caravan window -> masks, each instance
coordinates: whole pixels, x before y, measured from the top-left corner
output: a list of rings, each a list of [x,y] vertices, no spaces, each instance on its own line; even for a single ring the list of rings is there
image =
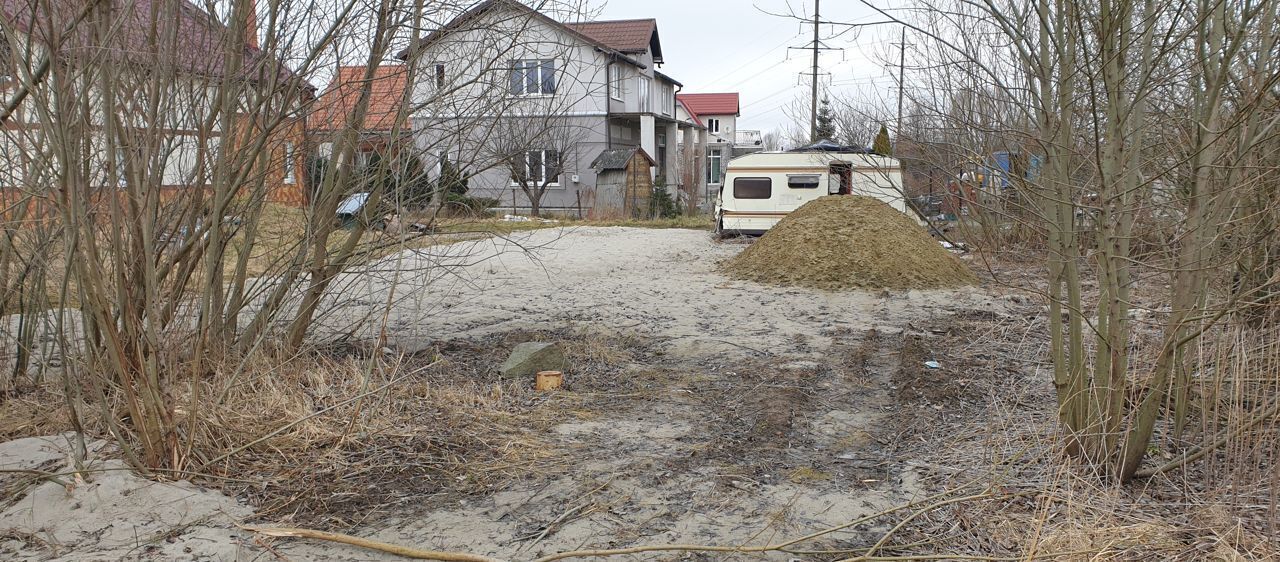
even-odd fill
[[[733,189],[734,199],[767,199],[771,198],[771,186],[772,182],[771,178],[765,177],[744,177],[742,178],[734,178]]]
[[[806,174],[802,175],[788,175],[788,187],[794,189],[816,189],[819,185],[820,176],[816,174]]]

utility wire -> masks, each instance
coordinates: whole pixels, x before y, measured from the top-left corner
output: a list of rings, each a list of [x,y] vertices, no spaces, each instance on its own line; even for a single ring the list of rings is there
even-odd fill
[[[731,76],[760,60],[794,40],[800,33],[788,38],[781,43],[767,50],[751,60],[742,64],[717,78],[706,83],[713,84]]]

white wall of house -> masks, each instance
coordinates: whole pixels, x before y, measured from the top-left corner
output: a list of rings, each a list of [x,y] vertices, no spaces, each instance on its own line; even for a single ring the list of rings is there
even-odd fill
[[[548,189],[541,204],[551,210],[572,211],[595,186],[596,175],[589,165],[608,146],[653,144],[654,131],[649,131],[647,144],[640,125],[609,121],[610,113],[638,113],[644,106],[641,80],[648,80],[649,110],[662,111],[661,93],[675,91],[654,78],[651,58],[647,53],[630,57],[647,69],[619,59],[560,26],[509,6],[499,6],[412,55],[420,77],[412,86],[414,139],[430,170],[443,156],[473,176],[468,186],[473,195],[499,198],[501,206],[526,206],[528,200],[510,178],[509,163],[496,161],[494,133],[511,130],[513,122],[539,115],[563,115],[565,125],[576,131],[569,146],[561,147],[564,172]],[[511,93],[512,61],[554,60],[556,85],[554,95]],[[445,83],[436,84],[435,66],[444,64]]]
[[[556,111],[573,116],[602,116],[607,112],[605,85],[605,64],[608,58],[593,46],[540,19],[526,17],[522,11],[508,6],[499,6],[482,15],[479,19],[429,45],[413,56],[418,68],[411,98],[414,103],[413,118],[423,122],[490,115],[514,115],[543,112],[552,104]],[[509,93],[513,61],[552,60],[555,65],[556,91],[554,96],[535,94],[514,96]],[[443,92],[436,87],[435,65],[444,65]]]
[[[736,124],[737,116],[732,114],[728,115],[699,115],[704,125],[708,127],[708,131],[711,137],[710,142],[724,142],[733,143],[735,139]],[[718,129],[712,127],[714,121],[718,123]]]
[[[572,211],[595,186],[596,175],[589,165],[604,149],[640,145],[655,159],[673,160],[680,140],[667,119],[677,119],[676,86],[670,79],[656,75],[651,52],[619,56],[558,25],[516,7],[500,4],[410,55],[418,77],[411,86],[414,109],[411,114],[415,143],[430,170],[444,157],[473,176],[468,186],[473,195],[499,198],[502,206],[523,207],[525,199],[510,179],[509,162],[500,162],[491,148],[513,122],[541,115],[562,115],[578,132],[570,147],[563,150],[564,172],[549,188],[541,204],[551,210]],[[555,95],[511,93],[510,80],[514,61],[554,60],[556,82]],[[680,162],[672,162],[668,180],[674,180]],[[658,136],[665,135],[669,151],[660,151]],[[437,83],[437,65],[444,65],[444,82]]]
[[[164,92],[157,96],[151,95],[153,85],[144,74],[135,80],[121,79],[115,106],[108,111],[95,83],[75,80],[74,88],[87,94],[90,108],[87,117],[87,135],[82,136],[89,159],[87,168],[92,184],[103,186],[116,185],[124,181],[111,176],[109,162],[120,162],[123,157],[142,171],[142,177],[163,187],[179,187],[209,184],[207,168],[201,176],[196,176],[200,153],[215,154],[220,143],[220,121],[207,122],[217,95],[217,86],[204,78],[179,75],[163,80]],[[0,188],[38,190],[52,181],[41,174],[55,167],[48,136],[51,127],[69,127],[69,122],[59,121],[47,126],[43,120],[57,114],[55,84],[65,83],[57,73],[65,72],[64,67],[56,66],[22,103],[9,125],[0,134]],[[109,144],[104,130],[107,115],[111,115],[121,131],[117,139]],[[34,59],[22,57],[31,63],[44,55],[36,51]],[[155,97],[158,105],[153,109],[147,101]]]

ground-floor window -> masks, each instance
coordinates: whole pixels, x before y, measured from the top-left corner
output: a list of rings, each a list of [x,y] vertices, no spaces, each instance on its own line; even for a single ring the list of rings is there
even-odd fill
[[[296,165],[295,156],[295,148],[293,143],[287,141],[284,143],[283,158],[283,184],[294,184],[296,181],[295,169]]]
[[[552,184],[557,183],[561,168],[561,156],[559,151],[549,149],[535,150],[525,152],[524,156],[523,177],[519,177],[519,169],[516,177],[512,178],[520,184],[526,181],[530,184],[539,185],[546,183]]]
[[[708,157],[707,180],[708,184],[716,184],[721,183],[721,166],[722,154],[721,149],[714,148],[708,150]]]

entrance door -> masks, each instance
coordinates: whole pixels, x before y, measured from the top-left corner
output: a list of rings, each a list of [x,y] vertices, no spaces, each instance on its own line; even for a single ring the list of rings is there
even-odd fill
[[[829,171],[833,178],[838,178],[839,185],[838,194],[843,195],[848,195],[852,193],[852,168],[851,164],[844,162],[831,163]]]

